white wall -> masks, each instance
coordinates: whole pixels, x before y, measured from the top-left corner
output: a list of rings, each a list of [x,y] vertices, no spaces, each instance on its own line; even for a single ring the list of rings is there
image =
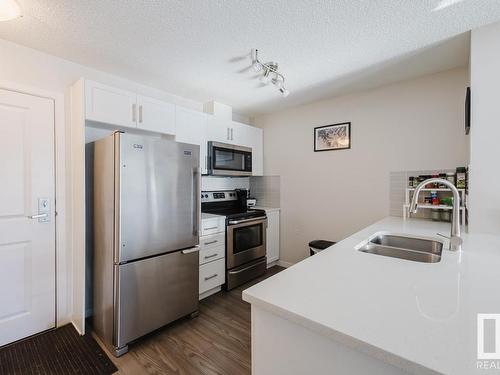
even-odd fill
[[[66,145],[69,145],[70,125],[70,86],[81,77],[84,77],[128,90],[132,90],[148,96],[168,101],[189,108],[202,111],[203,104],[179,97],[129,81],[125,79],[105,73],[25,47],[0,39],[0,81],[8,84],[10,82],[16,85],[26,86],[58,93],[64,97],[64,107],[62,117],[64,119],[67,136]],[[64,270],[58,269],[58,277],[65,276],[65,288],[58,288],[58,317],[58,322],[62,323],[70,321],[72,316],[71,303],[73,299],[72,290],[72,272],[71,231],[70,210],[72,202],[70,193],[72,188],[69,182],[70,149],[66,146],[65,155],[60,157],[57,162],[66,164],[66,187],[65,194],[66,212],[58,212],[66,217],[66,244],[57,243],[60,249],[64,249],[66,253]],[[64,297],[62,302],[59,297]],[[61,308],[62,304],[66,308]]]
[[[500,22],[472,31],[471,37],[471,53],[470,64],[471,86],[471,145],[469,210],[470,232],[500,234],[500,149],[499,145],[500,135],[500,47]]]
[[[389,172],[397,170],[413,170],[443,168],[453,168],[466,165],[468,158],[468,139],[464,134],[464,100],[468,77],[467,68],[460,68],[351,95],[317,102],[256,118],[256,125],[264,128],[264,175],[281,175],[281,259],[288,262],[297,262],[308,255],[307,243],[314,239],[326,239],[338,241],[373,222],[389,215]],[[339,151],[313,152],[313,127],[346,121],[351,121],[352,149]]]

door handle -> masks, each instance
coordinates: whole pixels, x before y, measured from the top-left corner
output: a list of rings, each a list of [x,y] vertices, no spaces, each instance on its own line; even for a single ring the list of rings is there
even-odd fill
[[[213,275],[206,277],[204,277],[204,280],[207,281],[214,278],[218,276],[218,274],[213,274]]]
[[[132,107],[132,122],[134,122],[135,124],[136,120],[136,104],[133,104]]]
[[[26,216],[30,219],[36,219],[41,223],[50,221],[50,202],[49,198],[38,198],[38,212],[37,214]]]
[[[204,256],[204,259],[208,259],[218,256],[218,253],[215,253],[210,255]]]
[[[230,128],[227,128],[227,140],[228,140],[232,139],[230,137]]]
[[[143,121],[143,106],[141,105],[139,105],[139,123],[142,123]]]
[[[196,252],[199,252],[200,249],[198,245],[197,245],[192,248],[187,249],[183,250],[182,249],[182,254],[188,254]]]
[[[218,240],[214,240],[212,241],[206,242],[204,243],[205,247],[207,245],[213,244],[218,242]]]
[[[265,216],[263,217],[258,217],[249,219],[235,220],[230,220],[229,219],[228,224],[233,225],[237,225],[241,223],[247,223],[254,222],[259,223],[257,222],[262,222],[266,221],[267,217]]]
[[[234,140],[233,133],[233,128],[231,128],[230,131],[231,136],[231,140]]]
[[[39,214],[38,214],[27,216],[28,218],[33,219],[37,219],[44,218],[48,217],[48,213],[41,213]]]

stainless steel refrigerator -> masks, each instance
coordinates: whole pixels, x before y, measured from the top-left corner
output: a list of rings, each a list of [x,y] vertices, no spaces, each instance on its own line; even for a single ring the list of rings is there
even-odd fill
[[[95,142],[93,167],[94,187],[93,223],[94,235],[94,307],[93,326],[95,331],[117,357],[128,351],[128,343],[162,326],[186,315],[196,313],[198,308],[200,183],[199,160],[199,146],[151,137],[116,132],[111,136]]]

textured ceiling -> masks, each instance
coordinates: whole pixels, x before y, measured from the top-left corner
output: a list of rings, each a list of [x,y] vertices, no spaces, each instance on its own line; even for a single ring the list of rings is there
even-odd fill
[[[474,28],[500,19],[500,0],[492,0],[226,0],[156,0],[142,1],[120,0],[18,0],[23,10],[24,18],[0,23],[0,37],[182,96],[202,102],[216,100],[233,106],[238,112],[250,115],[271,111],[325,97],[466,64],[468,44],[465,36],[442,41]],[[253,47],[259,48],[263,61],[278,61],[292,94],[282,99],[273,87],[261,87],[253,72],[246,69],[250,62],[248,54]]]

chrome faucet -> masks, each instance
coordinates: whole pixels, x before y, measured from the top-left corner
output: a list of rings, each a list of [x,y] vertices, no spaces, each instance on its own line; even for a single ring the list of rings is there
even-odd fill
[[[436,178],[432,178],[426,180],[422,182],[416,187],[411,201],[410,208],[410,212],[416,213],[418,209],[418,197],[421,190],[427,185],[433,183],[437,183],[445,185],[452,191],[453,197],[452,224],[451,222],[451,233],[449,238],[450,242],[450,250],[455,251],[460,251],[462,246],[463,241],[461,237],[460,218],[460,197],[459,193],[457,189],[453,184],[448,181],[444,179]]]

